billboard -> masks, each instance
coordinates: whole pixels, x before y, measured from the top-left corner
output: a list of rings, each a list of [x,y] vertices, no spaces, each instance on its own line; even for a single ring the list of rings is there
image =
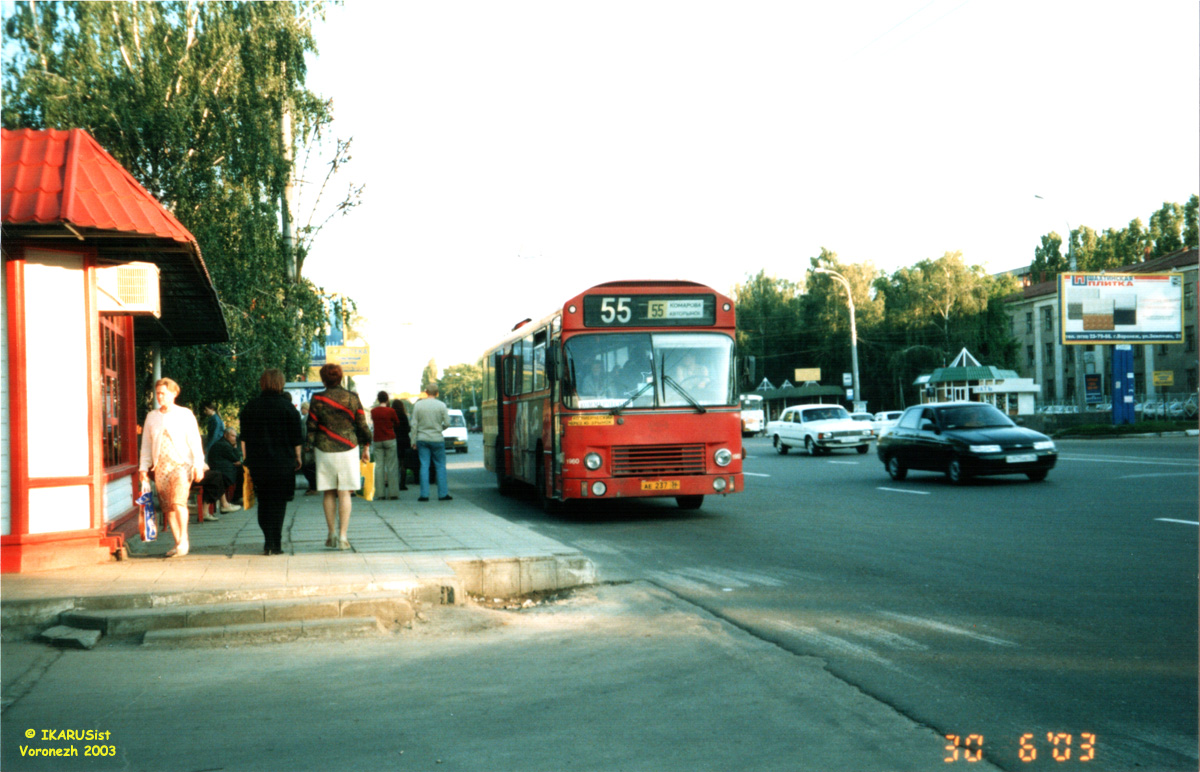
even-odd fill
[[[341,365],[344,376],[365,375],[370,373],[369,358],[369,347],[365,346],[358,347],[346,346],[325,346],[327,361]]]
[[[1062,344],[1079,344],[1183,343],[1183,274],[1134,274],[1062,273],[1059,280],[1059,294]]]

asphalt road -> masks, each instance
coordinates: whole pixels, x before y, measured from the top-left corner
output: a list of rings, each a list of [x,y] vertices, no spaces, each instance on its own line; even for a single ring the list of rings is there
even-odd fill
[[[874,455],[778,456],[764,439],[747,440],[747,492],[724,498],[709,497],[699,512],[682,512],[670,500],[630,502],[547,516],[529,501],[502,497],[478,460],[478,434],[470,454],[452,458],[451,487],[478,505],[579,548],[594,560],[604,581],[646,579],[790,652],[821,657],[832,673],[940,734],[960,737],[960,748],[937,749],[942,767],[966,766],[979,754],[1003,769],[1197,769],[1198,452],[1197,438],[1061,441],[1059,465],[1043,483],[1019,477],[986,478],[958,488],[939,475],[913,472],[903,484],[891,481]]]

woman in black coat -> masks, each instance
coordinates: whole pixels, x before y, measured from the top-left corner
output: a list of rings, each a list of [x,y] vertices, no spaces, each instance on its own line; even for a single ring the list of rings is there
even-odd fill
[[[289,396],[283,393],[285,382],[282,372],[276,369],[268,369],[260,377],[261,393],[244,406],[239,416],[244,466],[249,469],[258,504],[258,519],[265,538],[264,555],[282,554],[282,530],[287,502],[293,499],[295,487],[295,475],[301,467],[301,448],[303,440],[298,413]]]
[[[390,405],[396,412],[400,420],[400,425],[397,429],[397,448],[399,472],[399,490],[407,490],[407,462],[406,453],[410,443],[409,437],[410,431],[410,425],[404,401],[395,398]]]

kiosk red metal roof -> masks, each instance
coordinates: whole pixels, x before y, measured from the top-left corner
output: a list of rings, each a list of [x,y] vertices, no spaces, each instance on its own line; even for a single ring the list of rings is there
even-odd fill
[[[80,129],[62,130],[2,130],[2,220],[8,224],[66,222],[78,228],[126,232],[171,239],[182,243],[194,243],[195,239],[179,221],[168,211],[86,132]]]
[[[143,260],[159,266],[163,306],[161,318],[139,317],[135,320],[136,336],[143,342],[157,341],[186,344],[228,341],[228,331],[216,292],[194,236],[87,132],[81,129],[4,129],[0,131],[0,216],[5,238],[20,237],[40,243],[69,239],[94,245],[101,265]]]

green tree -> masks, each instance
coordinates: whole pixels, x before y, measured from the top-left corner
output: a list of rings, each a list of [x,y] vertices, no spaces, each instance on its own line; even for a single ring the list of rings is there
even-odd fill
[[[283,139],[283,116],[287,111],[302,142],[316,135],[332,121],[327,105],[304,87],[306,53],[316,52],[310,21],[323,12],[320,2],[17,3],[6,23],[2,122],[8,128],[85,128],[189,229],[197,239],[223,308],[231,336],[229,344],[165,349],[163,370],[184,385],[188,400],[238,404],[256,391],[261,370],[274,366],[294,378],[307,366],[309,344],[325,326],[317,287],[293,274],[289,255],[280,235],[281,203],[291,172],[291,149]]]
[[[753,390],[765,378],[777,386],[785,379],[791,379],[797,364],[797,350],[801,329],[801,294],[798,285],[789,280],[772,277],[760,270],[758,274],[735,286],[733,292],[736,308],[738,349],[741,355],[740,390]]]
[[[446,404],[463,410],[466,415],[470,416],[470,408],[482,399],[482,364],[464,364],[449,365],[446,369],[440,383],[441,398]]]
[[[1184,208],[1176,203],[1164,202],[1161,208],[1151,215],[1149,223],[1149,235],[1153,242],[1151,257],[1158,257],[1178,251],[1183,249],[1183,242]]]
[[[1030,268],[1034,282],[1048,281],[1062,272],[1068,270],[1068,260],[1062,253],[1063,238],[1056,232],[1052,231],[1048,234],[1042,236],[1040,245],[1035,250],[1035,256]]]
[[[1184,231],[1183,235],[1185,248],[1196,249],[1200,246],[1200,196],[1192,194],[1184,208]]]

